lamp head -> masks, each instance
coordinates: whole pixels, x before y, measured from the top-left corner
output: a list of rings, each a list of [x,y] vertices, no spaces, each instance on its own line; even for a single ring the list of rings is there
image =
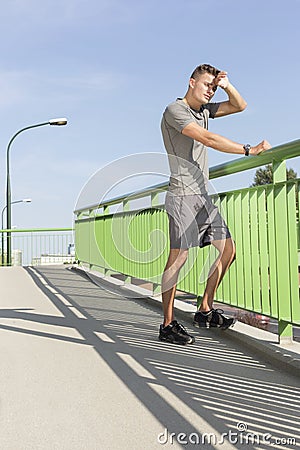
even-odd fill
[[[32,199],[28,198],[27,199],[23,199],[23,202],[27,202],[28,203],[32,202]]]
[[[50,125],[54,125],[59,126],[66,125],[67,123],[67,119],[65,118],[58,118],[54,119],[50,119],[49,122]]]

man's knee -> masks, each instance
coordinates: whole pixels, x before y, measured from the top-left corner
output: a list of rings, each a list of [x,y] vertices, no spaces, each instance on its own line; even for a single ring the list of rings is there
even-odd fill
[[[232,238],[228,238],[222,241],[217,241],[212,244],[216,247],[220,254],[220,257],[227,260],[231,263],[235,260],[236,255],[235,244]]]
[[[181,250],[183,249],[171,249],[169,258],[172,266],[174,266],[179,269],[184,265],[187,259],[188,255],[188,251],[187,249]]]
[[[232,264],[236,259],[236,251],[235,246],[232,253],[232,257],[231,262]]]
[[[180,255],[179,263],[182,267],[184,265],[187,260],[188,256],[188,250],[185,250],[181,252]]]
[[[230,264],[234,262],[236,258],[236,249],[234,241],[231,238],[227,240],[227,247],[228,257],[230,261]]]

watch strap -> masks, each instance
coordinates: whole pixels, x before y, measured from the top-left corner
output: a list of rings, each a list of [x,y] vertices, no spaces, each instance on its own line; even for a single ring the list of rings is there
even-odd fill
[[[245,144],[244,146],[243,144],[243,148],[244,150],[245,156],[249,156],[251,148],[251,145],[249,144]]]

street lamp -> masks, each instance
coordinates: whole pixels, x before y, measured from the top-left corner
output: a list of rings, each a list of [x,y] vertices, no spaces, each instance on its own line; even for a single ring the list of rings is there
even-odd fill
[[[6,208],[7,210],[7,206],[6,204],[2,210],[1,216],[2,220],[1,222],[2,232],[2,266],[4,266],[4,229],[4,213]],[[12,204],[21,203],[30,203],[32,200],[28,198],[26,199],[25,199],[14,201],[11,202],[11,206]]]
[[[6,196],[7,218],[7,230],[12,230],[11,229],[11,196],[10,175],[10,169],[9,158],[10,148],[12,143],[17,136],[24,131],[28,130],[28,129],[40,127],[46,125],[50,125],[61,126],[67,124],[67,118],[58,118],[56,119],[50,119],[49,121],[33,125],[20,129],[11,139],[8,145],[7,150],[6,156],[7,174],[7,185]],[[7,265],[10,266],[11,264],[11,232],[7,231]]]

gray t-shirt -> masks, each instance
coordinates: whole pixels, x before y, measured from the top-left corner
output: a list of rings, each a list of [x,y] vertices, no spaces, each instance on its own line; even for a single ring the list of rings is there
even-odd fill
[[[168,157],[171,174],[170,179],[169,191],[176,195],[182,195],[201,194],[207,192],[207,184],[209,175],[207,149],[203,144],[181,133],[184,128],[191,122],[195,122],[208,130],[208,118],[214,118],[220,103],[209,103],[201,107],[200,111],[196,111],[189,107],[181,98],[167,106],[162,118],[161,125],[162,134]]]

